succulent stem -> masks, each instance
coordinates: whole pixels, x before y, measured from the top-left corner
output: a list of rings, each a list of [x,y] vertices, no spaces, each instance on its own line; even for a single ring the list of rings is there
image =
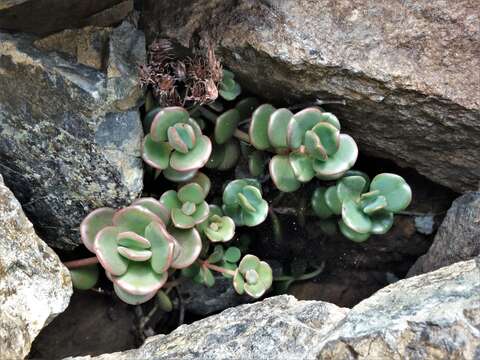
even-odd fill
[[[97,257],[92,257],[88,258],[76,260],[66,262],[62,263],[69,269],[72,269],[81,267],[88,266],[98,263],[99,261]]]
[[[202,260],[198,260],[198,261],[201,265],[202,266],[209,268],[211,270],[218,272],[227,274],[233,276],[235,276],[235,271],[211,264],[206,261]]]

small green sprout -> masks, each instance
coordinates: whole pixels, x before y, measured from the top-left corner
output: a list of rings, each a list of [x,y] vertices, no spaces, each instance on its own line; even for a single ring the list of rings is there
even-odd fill
[[[226,215],[232,218],[236,225],[241,226],[257,226],[265,220],[268,214],[268,203],[262,198],[261,187],[258,181],[254,179],[240,179],[229,182],[224,191],[223,196],[223,210]]]
[[[271,287],[273,279],[272,270],[266,262],[259,260],[255,255],[246,255],[241,261],[235,273],[233,284],[236,291],[240,294],[246,293],[255,298],[259,298]]]
[[[71,277],[73,286],[77,289],[82,290],[86,290],[90,289],[95,286],[98,281],[99,276],[99,272],[97,264],[84,267],[70,270]]]
[[[220,83],[219,88],[219,92],[220,96],[226,100],[230,101],[235,99],[241,93],[241,89],[240,85],[236,82],[234,78],[234,74],[230,70],[223,69],[223,77]]]
[[[211,242],[226,242],[230,241],[233,237],[235,233],[235,224],[233,220],[228,216],[224,216],[221,208],[215,205],[210,205],[210,211],[207,220],[198,226],[200,232],[204,234]]]

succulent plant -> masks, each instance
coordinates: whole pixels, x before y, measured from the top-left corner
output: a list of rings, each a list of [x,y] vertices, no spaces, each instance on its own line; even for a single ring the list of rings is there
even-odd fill
[[[212,150],[212,145],[210,139],[203,134],[197,122],[189,117],[189,113],[184,109],[180,107],[167,107],[156,113],[152,122],[149,134],[144,137],[142,156],[145,162],[156,169],[163,170],[170,169],[170,178],[187,178],[196,172],[199,168],[203,167],[208,160]]]
[[[266,262],[259,260],[255,255],[246,255],[240,262],[233,279],[233,284],[236,291],[240,294],[246,293],[255,298],[259,298],[271,287],[273,279],[272,270]]]
[[[211,242],[226,242],[230,241],[233,237],[235,233],[235,224],[233,220],[228,216],[224,216],[223,212],[219,206],[213,205],[208,206],[210,209],[208,218],[202,223],[197,226],[200,232],[204,234]]]
[[[278,189],[284,192],[291,192],[296,190],[300,187],[301,183],[308,182],[314,177],[324,180],[331,180],[340,178],[355,164],[358,154],[358,149],[354,140],[348,135],[340,133],[340,124],[337,118],[332,114],[323,112],[317,108],[311,107],[294,114],[289,110],[284,108],[276,109],[270,104],[263,104],[253,112],[249,134],[252,145],[259,150],[273,149],[277,154],[271,159],[269,167],[272,179]]]
[[[184,185],[179,188],[178,191],[172,190],[168,190],[162,194],[159,201],[171,214],[171,219],[174,226],[180,229],[190,229],[206,220],[209,214],[209,206],[205,200],[210,186],[209,181],[203,185],[197,182],[191,182]]]
[[[259,225],[261,223],[265,220],[268,214],[268,203],[262,198],[261,187],[258,181],[254,179],[240,179],[229,182],[224,191],[223,196],[223,210],[226,215],[233,219],[236,225],[241,226],[245,225],[250,227]]]
[[[229,70],[223,69],[223,77],[220,83],[219,88],[219,92],[220,96],[226,100],[230,101],[235,99],[241,92],[241,88],[239,84],[235,81],[234,77],[235,77],[233,73]]]
[[[83,221],[80,227],[82,241],[89,250],[95,253],[100,263],[106,271],[107,275],[114,284],[114,290],[121,299],[130,304],[138,304],[151,299],[167,280],[169,268],[182,268],[190,266],[197,258],[201,250],[201,239],[196,229],[190,229],[184,230],[166,227],[170,220],[170,212],[162,203],[152,198],[139,198],[132,205],[116,211],[110,208],[100,208],[90,213]]]
[[[343,235],[352,240],[358,242],[365,241],[372,234],[384,234],[392,227],[394,214],[405,209],[410,204],[412,196],[411,189],[402,177],[388,173],[379,174],[369,183],[368,177],[363,173],[352,173],[337,181],[336,185],[327,188],[321,187],[316,189],[312,197],[312,207],[317,215],[324,220],[333,215],[341,215],[339,222],[339,228]]]
[[[228,170],[234,167],[237,163],[239,159],[240,155],[240,148],[238,140],[233,138],[223,144],[213,143],[213,150],[209,159],[206,165],[207,168],[214,169],[222,171]]]

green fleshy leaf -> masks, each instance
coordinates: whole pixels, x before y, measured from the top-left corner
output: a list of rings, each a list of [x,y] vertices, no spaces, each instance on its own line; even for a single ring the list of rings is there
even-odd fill
[[[195,204],[198,204],[204,201],[205,197],[204,190],[200,184],[193,182],[182,186],[178,191],[177,194],[178,199],[183,203],[187,202],[191,202]]]
[[[151,245],[152,256],[150,260],[151,266],[154,271],[159,274],[166,272],[169,268],[173,260],[173,256],[175,241],[172,235],[167,232],[166,228],[158,223],[153,222],[145,229],[145,237],[150,241]]]
[[[270,174],[273,182],[278,189],[283,192],[291,192],[295,191],[299,189],[301,185],[300,181],[296,177],[294,171],[290,163],[288,155],[275,155],[271,160],[269,166]]]
[[[270,115],[276,110],[272,105],[268,104],[263,104],[256,109],[252,115],[252,119],[250,125],[249,131],[250,141],[252,145],[256,148],[260,150],[265,150],[271,147],[268,135],[268,128]]]
[[[285,108],[281,108],[274,111],[270,116],[268,124],[268,136],[270,144],[275,148],[288,148],[287,135],[287,129],[289,120],[292,118],[293,114],[291,111]]]
[[[112,226],[102,229],[97,235],[94,244],[94,250],[98,258],[101,265],[110,273],[114,275],[123,275],[127,270],[129,261],[118,253],[117,248],[117,237],[120,231],[117,227]]]
[[[202,276],[203,283],[208,287],[212,287],[215,283],[215,279],[211,270],[205,267],[202,267],[200,271]]]
[[[340,123],[336,116],[330,113],[324,112],[323,112],[320,117],[320,122],[324,123],[328,123],[332,125],[337,129],[340,130],[341,128]]]
[[[266,289],[262,282],[258,282],[254,284],[245,283],[244,288],[246,293],[250,296],[254,298],[259,298],[265,293]]]
[[[125,232],[121,232],[117,237],[117,244],[120,246],[128,247],[129,248],[142,250],[143,249],[149,249],[151,246],[149,240],[133,232],[129,231]]]
[[[196,169],[188,171],[181,172],[174,169],[170,167],[167,167],[163,172],[164,177],[169,180],[173,182],[185,182],[191,180],[197,173],[198,169]]]
[[[235,233],[235,225],[234,221],[229,217],[225,216],[220,218],[218,215],[213,215],[212,217],[219,227],[218,230],[214,230],[210,227],[205,227],[205,235],[213,242],[218,242],[220,241],[225,242],[230,241],[233,237]]]
[[[125,291],[115,284],[113,286],[116,294],[122,301],[128,304],[133,305],[138,305],[144,303],[148,301],[154,297],[156,293],[156,291],[153,292],[149,294],[143,295],[134,295],[129,293]]]
[[[228,205],[233,204],[238,204],[238,199],[237,194],[242,191],[245,186],[250,185],[255,187],[261,189],[260,183],[255,179],[238,179],[229,182],[225,188],[223,194],[223,203]]]
[[[212,149],[212,145],[209,138],[203,135],[197,139],[195,147],[185,154],[175,151],[171,154],[170,161],[170,166],[174,169],[178,171],[189,171],[203,167],[209,159]]]
[[[159,200],[160,203],[164,205],[167,209],[171,210],[175,208],[181,208],[182,204],[178,198],[177,193],[176,191],[172,190],[168,190],[162,194]]]
[[[143,143],[142,158],[146,163],[154,168],[163,170],[167,168],[170,160],[170,155],[172,151],[171,147],[168,143],[164,142],[156,142],[152,140],[151,135],[146,135]]]
[[[163,311],[167,312],[171,312],[173,309],[173,305],[170,299],[166,293],[162,290],[159,290],[156,295],[157,297],[157,301],[159,308]]]
[[[184,108],[178,107],[166,107],[161,110],[155,117],[152,124],[150,134],[153,140],[159,142],[168,140],[168,128],[178,123],[187,123],[189,118],[189,114]]]
[[[317,108],[310,107],[303,110],[297,113],[290,119],[287,130],[288,136],[287,135],[289,147],[295,149],[299,148],[304,142],[304,137],[306,132],[314,127],[320,121],[321,117],[321,111]]]
[[[151,126],[156,115],[160,112],[162,108],[158,107],[156,107],[148,112],[143,120],[143,124],[144,132],[146,133],[150,132]]]
[[[175,239],[176,241],[174,249],[174,256],[173,261],[170,267],[177,269],[181,269],[189,266],[195,262],[199,255],[201,251],[202,247],[202,241],[200,236],[197,230],[193,228],[184,230],[184,229],[172,228],[168,231]]]
[[[131,204],[133,205],[137,205],[145,208],[150,211],[156,215],[162,220],[164,224],[168,224],[168,223],[170,219],[170,213],[169,209],[164,206],[164,205],[154,198],[150,197],[146,198],[140,198],[136,200]]]
[[[358,154],[358,149],[356,143],[349,135],[341,134],[340,136],[339,147],[337,152],[331,156],[325,161],[313,160],[313,167],[318,177],[319,176],[327,177],[333,180],[336,176],[341,177],[344,173],[346,171],[352,167],[356,161]]]
[[[368,190],[370,185],[370,181],[369,176],[365,173],[361,171],[355,170],[348,170],[345,175],[346,176],[360,176],[364,178],[366,182],[365,185],[364,189],[362,189],[362,193],[367,191]]]
[[[204,194],[204,198],[207,196],[210,190],[211,186],[211,182],[209,177],[203,173],[202,172],[198,172],[191,180],[190,182],[196,183],[200,185],[202,189]]]
[[[352,200],[356,202],[359,200],[366,183],[365,179],[360,176],[347,176],[340,179],[337,183],[337,194],[340,202],[347,200]]]
[[[81,237],[83,244],[92,252],[94,252],[93,246],[95,238],[99,231],[108,226],[113,225],[113,217],[115,213],[114,209],[103,207],[105,208],[100,208],[93,211],[87,215],[80,225],[80,229]]]
[[[181,153],[186,153],[193,148],[195,143],[196,139],[194,132],[191,126],[187,124],[176,124],[173,126],[169,127],[167,132],[168,140],[169,145],[175,150]]]
[[[265,289],[266,289],[270,288],[273,282],[273,276],[271,267],[266,262],[262,261],[261,261],[257,269],[257,272],[259,276],[259,280],[263,285]]]
[[[193,228],[195,225],[195,221],[192,216],[188,215],[185,214],[181,209],[175,208],[176,209],[172,209],[172,213],[171,215],[172,221],[175,227],[182,229],[186,229]]]
[[[242,210],[249,212],[255,212],[256,210],[255,206],[249,202],[248,198],[242,193],[241,192],[237,194],[238,200],[238,202]]]
[[[231,79],[224,79],[221,83],[219,89],[219,93],[225,100],[230,101],[234,100],[241,92],[241,87],[235,80]]]
[[[255,177],[261,176],[263,174],[267,160],[267,158],[264,152],[258,150],[254,150],[248,158],[248,165],[250,174]]]
[[[345,224],[351,229],[358,233],[362,233],[363,234],[371,232],[372,226],[372,222],[368,215],[364,214],[355,202],[347,198],[342,204],[342,219]]]
[[[379,190],[381,195],[385,197],[388,204],[386,210],[393,212],[398,212],[407,208],[411,201],[412,197],[412,193],[410,187],[401,176],[389,173],[383,173],[375,176],[370,185],[370,191]]]
[[[260,103],[257,98],[252,97],[248,97],[241,100],[236,104],[235,108],[239,111],[240,117],[242,119],[246,119],[250,117],[254,111],[260,104]]]
[[[296,179],[302,182],[309,182],[315,175],[312,165],[312,159],[306,155],[295,151],[289,154],[289,161],[295,175]]]
[[[328,155],[322,144],[319,136],[312,130],[307,130],[304,136],[305,151],[314,159],[316,159],[319,161],[325,161],[328,159]]]
[[[263,200],[262,198],[262,194],[259,188],[256,187],[251,185],[247,185],[243,187],[241,192],[252,206],[256,208],[257,207],[261,204]]]
[[[259,265],[260,265],[260,261],[257,256],[256,256],[248,254],[243,257],[243,258],[240,263],[238,268],[241,273],[244,274],[249,270],[256,270]]]
[[[244,224],[242,212],[238,204],[230,205],[225,204],[221,207],[226,216],[231,217],[234,222],[237,226],[243,226]]]
[[[117,249],[118,253],[127,259],[131,261],[146,261],[150,259],[152,254],[150,250],[146,249],[131,249],[126,247],[120,246],[118,246]]]
[[[216,143],[221,144],[225,143],[232,138],[240,120],[240,114],[238,110],[234,109],[230,109],[222,114],[217,118],[214,131],[214,135]]]
[[[394,222],[394,216],[392,212],[386,211],[380,211],[373,213],[370,217],[372,221],[372,228],[371,232],[374,234],[384,234],[388,232],[392,227]]]
[[[364,234],[356,232],[350,228],[344,223],[342,219],[341,218],[338,222],[341,233],[346,237],[351,240],[355,242],[362,242],[366,240],[370,237],[370,233],[366,233]]]
[[[237,269],[237,268],[236,264],[225,261],[222,261],[221,266],[222,267],[229,270],[236,271]],[[226,278],[233,278],[233,276],[229,274],[225,273],[222,273],[222,276]]]
[[[323,122],[325,123],[319,123],[313,127],[312,131],[318,136],[321,142],[322,146],[326,153],[330,156],[337,152],[339,144],[339,130],[331,124]]]
[[[229,247],[225,252],[223,259],[228,262],[233,263],[235,263],[240,260],[241,256],[241,252],[239,248],[235,247]]]
[[[262,200],[260,204],[256,207],[256,211],[254,212],[242,212],[241,216],[243,225],[247,226],[252,227],[256,226],[264,222],[267,217],[268,213],[268,203],[264,200]]]
[[[204,201],[197,205],[197,208],[196,210],[192,215],[193,220],[194,218],[195,224],[199,224],[206,220],[208,218],[209,214],[209,208],[208,204]]]
[[[336,215],[340,215],[342,212],[342,204],[339,198],[338,199],[338,194],[337,187],[335,186],[331,186],[329,187],[328,187],[325,193],[325,201],[328,206],[332,212]]]
[[[70,269],[70,273],[72,282],[74,288],[81,290],[87,290],[92,288],[97,283],[99,275],[98,267],[95,263],[94,265],[83,267],[82,268]]]
[[[224,255],[224,251],[222,246],[220,245],[216,245],[218,246],[215,246],[214,250],[207,259],[207,262],[211,264],[215,264],[221,261],[222,261]]]
[[[244,288],[245,284],[244,278],[243,277],[238,268],[233,279],[233,285],[236,292],[240,295],[244,294],[245,290]]]
[[[333,214],[332,210],[330,208],[327,204],[325,199],[325,195],[327,188],[323,187],[318,187],[314,192],[311,200],[311,204],[314,211],[316,215],[322,219],[326,219],[332,216]]]
[[[122,276],[113,276],[113,282],[120,288],[126,292],[135,295],[146,295],[159,290],[166,281],[168,276],[167,273],[158,274],[152,270],[149,262],[131,262],[128,267],[128,269]]]
[[[371,201],[367,203],[362,207],[362,211],[366,214],[368,215],[372,215],[372,214],[380,211],[386,208],[388,204],[387,203],[386,199],[384,196],[380,195]]]
[[[131,231],[136,233],[143,236],[146,226],[153,221],[163,223],[160,217],[159,217],[149,210],[142,206],[136,205],[131,205],[116,212],[113,218],[113,224],[122,232],[127,231]]]

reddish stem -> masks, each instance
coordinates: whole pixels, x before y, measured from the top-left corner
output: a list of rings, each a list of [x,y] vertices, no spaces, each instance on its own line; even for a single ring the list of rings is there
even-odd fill
[[[88,258],[76,260],[66,262],[62,263],[69,269],[72,269],[81,267],[88,266],[98,263],[99,261],[97,257],[92,257]]]
[[[211,264],[206,261],[202,260],[198,260],[202,266],[209,268],[209,269],[220,273],[224,273],[233,276],[235,275],[235,271]]]

